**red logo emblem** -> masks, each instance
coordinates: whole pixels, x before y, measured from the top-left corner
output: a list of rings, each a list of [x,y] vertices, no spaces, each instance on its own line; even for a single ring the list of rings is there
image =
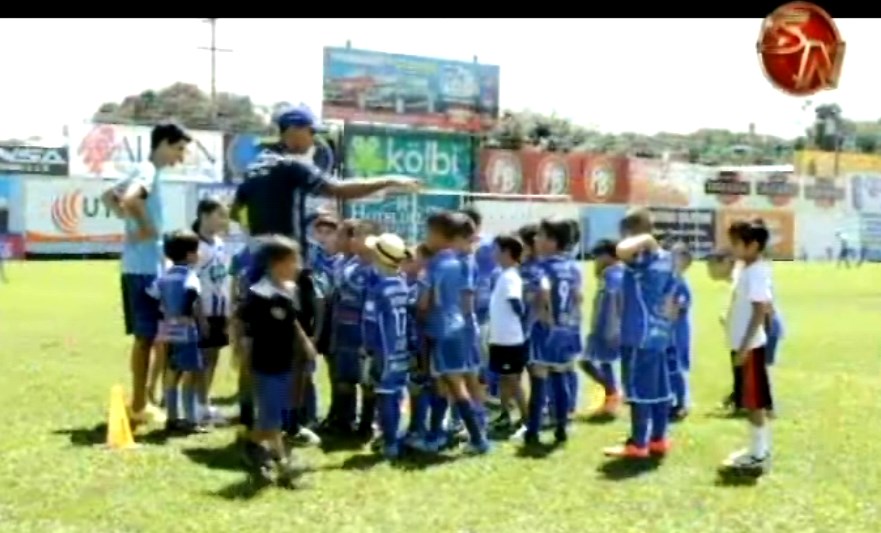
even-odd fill
[[[537,190],[533,193],[552,195],[563,195],[568,194],[569,184],[569,168],[567,162],[564,158],[556,156],[548,156],[540,161],[536,172]]]
[[[807,96],[820,91],[837,87],[845,51],[845,45],[834,22],[827,12],[813,3],[797,1],[788,3],[776,9],[763,23],[757,45],[759,59],[766,76],[775,87],[793,96]]]
[[[78,149],[78,153],[91,173],[101,176],[104,164],[110,160],[116,145],[115,140],[115,128],[111,125],[96,125],[82,140]]]
[[[83,194],[78,190],[61,195],[54,200],[51,207],[51,217],[54,224],[61,232],[70,235],[77,234],[82,216]]]

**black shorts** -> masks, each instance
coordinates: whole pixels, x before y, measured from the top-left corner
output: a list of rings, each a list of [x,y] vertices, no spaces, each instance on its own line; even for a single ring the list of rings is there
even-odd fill
[[[229,345],[228,326],[228,321],[227,317],[219,316],[206,317],[208,328],[206,332],[202,332],[201,338],[199,342],[199,348],[207,349],[222,348]]]
[[[773,400],[766,358],[765,346],[753,348],[745,362],[739,369],[742,376],[741,406],[745,409],[752,410],[773,409]]]
[[[501,375],[519,375],[525,368],[527,361],[527,352],[526,343],[515,345],[503,345],[489,344],[489,369],[494,373]]]

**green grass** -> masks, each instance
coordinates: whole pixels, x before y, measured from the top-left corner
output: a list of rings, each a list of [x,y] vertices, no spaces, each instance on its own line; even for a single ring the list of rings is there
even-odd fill
[[[364,459],[369,451],[301,452],[320,469],[312,476],[314,489],[298,492],[269,488],[254,494],[243,482],[228,430],[125,452],[110,452],[89,443],[88,430],[105,419],[109,390],[113,383],[127,383],[127,339],[122,336],[115,262],[69,262],[7,264],[11,284],[0,286],[0,402],[6,415],[0,436],[0,531],[46,532],[63,531],[250,531],[266,525],[276,531],[390,532],[559,531],[613,530],[647,532],[878,531],[881,486],[881,419],[878,309],[881,305],[881,268],[875,265],[848,271],[825,265],[779,264],[775,266],[777,292],[790,328],[774,378],[780,417],[773,428],[776,455],[773,472],[753,486],[718,484],[714,468],[723,457],[746,441],[745,422],[710,416],[730,382],[721,330],[716,320],[727,289],[708,281],[700,263],[690,273],[696,300],[693,386],[697,409],[686,422],[673,428],[675,451],[659,468],[641,473],[619,469],[604,469],[600,450],[626,433],[626,418],[609,425],[577,424],[570,446],[543,459],[519,458],[514,447],[505,443],[485,458],[462,458],[450,452],[451,461],[400,468]],[[233,376],[225,356],[221,366],[219,396],[232,393]]]

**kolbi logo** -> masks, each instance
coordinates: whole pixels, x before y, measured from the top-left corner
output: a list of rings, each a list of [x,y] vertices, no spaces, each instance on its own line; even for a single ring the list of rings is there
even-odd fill
[[[59,196],[55,198],[50,207],[50,216],[53,223],[60,232],[70,235],[80,234],[80,228],[83,218],[110,217],[110,213],[98,197],[87,197],[78,189]]]
[[[493,150],[489,154],[484,176],[487,192],[505,194],[518,194],[522,192],[523,177],[522,166],[519,158],[517,154],[509,151]]]
[[[555,155],[551,155],[543,158],[538,164],[536,174],[536,185],[537,189],[534,193],[553,195],[563,195],[568,194],[569,186],[569,167],[565,158]]]
[[[415,176],[425,178],[433,187],[446,188],[461,188],[466,186],[467,169],[463,169],[463,147],[457,141],[431,140],[418,137],[404,138],[391,135],[385,136],[354,136],[350,142],[350,153],[347,160],[354,172],[358,174],[373,175],[385,172]]]

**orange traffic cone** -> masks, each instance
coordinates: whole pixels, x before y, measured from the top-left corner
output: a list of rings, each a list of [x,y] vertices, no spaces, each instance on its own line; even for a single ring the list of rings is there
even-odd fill
[[[107,429],[106,446],[111,449],[126,449],[136,447],[133,436],[125,400],[124,390],[122,385],[116,385],[111,388],[107,425]]]

